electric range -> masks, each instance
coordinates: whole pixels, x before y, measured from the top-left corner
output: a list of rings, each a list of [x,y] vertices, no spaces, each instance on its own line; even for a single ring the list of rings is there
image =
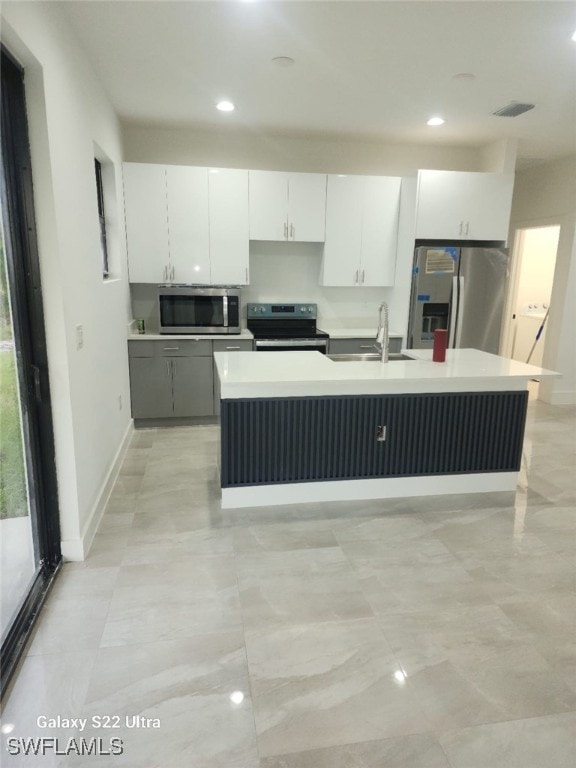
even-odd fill
[[[313,303],[290,303],[249,303],[247,307],[247,328],[254,335],[256,351],[319,351],[326,355],[329,335],[316,327],[317,311],[317,305]]]

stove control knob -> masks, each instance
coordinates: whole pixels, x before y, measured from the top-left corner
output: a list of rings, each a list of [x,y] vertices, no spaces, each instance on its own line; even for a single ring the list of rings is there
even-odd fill
[[[303,305],[302,307],[301,305],[300,310],[302,313],[306,312],[306,309]]]
[[[308,307],[308,313],[312,313],[313,309],[312,307]]]

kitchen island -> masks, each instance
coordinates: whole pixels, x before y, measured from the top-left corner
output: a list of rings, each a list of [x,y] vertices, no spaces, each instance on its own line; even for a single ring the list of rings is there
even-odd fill
[[[403,350],[413,359],[384,362],[335,361],[317,352],[215,353],[221,400],[221,472],[222,506],[226,508],[323,501],[515,490],[521,459],[530,379],[559,376],[554,372],[472,349],[449,350],[445,363],[433,363],[430,350]]]

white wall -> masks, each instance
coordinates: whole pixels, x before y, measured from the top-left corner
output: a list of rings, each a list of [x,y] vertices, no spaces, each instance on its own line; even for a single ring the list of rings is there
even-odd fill
[[[345,173],[400,176],[415,175],[419,168],[472,171],[493,169],[497,160],[494,153],[487,153],[485,148],[449,147],[433,144],[423,146],[415,144],[397,145],[364,141],[339,140],[314,137],[297,137],[274,134],[225,130],[207,132],[197,131],[185,127],[173,128],[128,123],[123,126],[125,161],[293,171],[298,172]],[[498,155],[500,162],[505,162],[501,151]]]
[[[540,227],[524,230],[521,254],[521,264],[515,310],[516,314],[524,313],[527,305],[533,304],[544,310],[543,305],[549,305],[552,290],[559,233],[558,227]]]
[[[111,234],[115,278],[107,282],[102,279],[94,170],[95,144],[115,163],[117,209],[109,212],[113,223],[122,217],[121,134],[115,114],[58,6],[47,3],[2,3],[2,41],[24,67],[43,290],[49,358],[50,382],[53,406],[63,554],[70,559],[81,559],[90,543],[120,453],[130,429],[129,396],[126,344],[129,299],[125,265],[125,248],[116,225]],[[77,351],[75,327],[83,325],[84,347]]]
[[[543,367],[562,372],[563,378],[557,381],[544,381],[540,387],[540,398],[555,404],[576,404],[576,355],[574,351],[574,330],[576,326],[576,155],[540,165],[517,174],[511,217],[511,244],[517,229],[558,224],[560,228],[560,233],[547,330],[547,339],[543,359]]]

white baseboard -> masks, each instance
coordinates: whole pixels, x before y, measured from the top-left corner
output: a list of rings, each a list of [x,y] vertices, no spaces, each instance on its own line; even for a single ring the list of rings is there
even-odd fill
[[[117,478],[127,449],[134,432],[134,424],[131,420],[121,441],[111,466],[106,477],[88,520],[79,539],[61,540],[62,557],[66,561],[82,561],[86,558],[103,515],[109,498]]]
[[[248,486],[222,489],[222,508],[231,509],[236,508],[336,501],[382,499],[429,495],[460,494],[488,492],[511,491],[517,490],[518,472],[492,473],[373,479]]]
[[[564,391],[556,391],[552,392],[549,402],[553,405],[576,405],[576,392],[568,390]]]

